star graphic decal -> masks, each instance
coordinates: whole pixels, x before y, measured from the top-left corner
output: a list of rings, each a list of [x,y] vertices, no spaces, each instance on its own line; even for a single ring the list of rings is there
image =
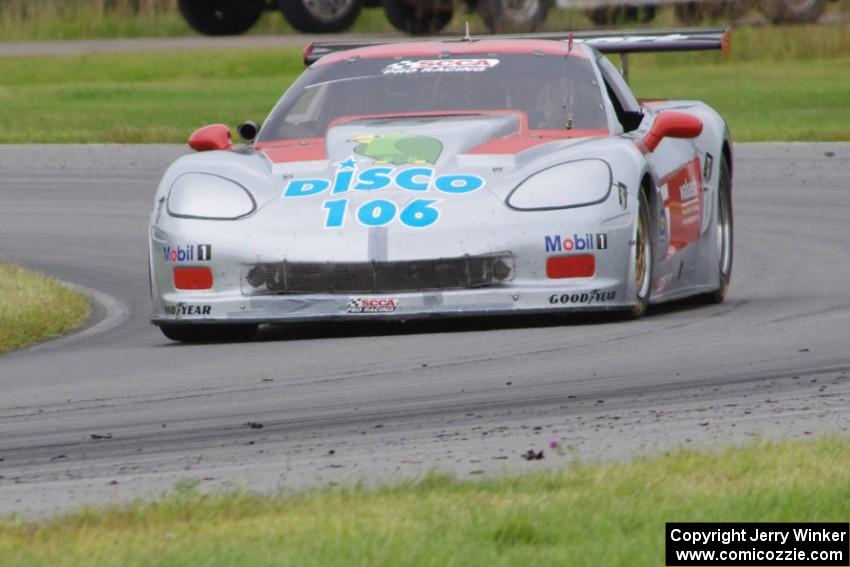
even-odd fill
[[[353,157],[349,157],[348,159],[339,163],[338,165],[340,169],[351,169],[355,168],[357,164]]]

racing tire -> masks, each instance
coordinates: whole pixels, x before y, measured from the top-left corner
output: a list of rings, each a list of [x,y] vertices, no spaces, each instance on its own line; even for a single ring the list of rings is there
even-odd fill
[[[818,21],[826,9],[827,0],[762,0],[759,4],[759,8],[763,15],[775,24],[788,23],[813,23]]]
[[[628,310],[627,314],[630,319],[638,319],[644,316],[648,308],[652,287],[653,259],[653,245],[651,236],[650,207],[646,192],[641,190],[639,194],[639,205],[633,238],[634,244],[633,271],[635,278],[635,297],[636,303]]]
[[[651,21],[655,18],[656,12],[655,6],[645,6],[641,7],[633,6],[618,6],[616,7],[603,7],[595,8],[587,12],[588,16],[594,24],[602,26],[610,25],[616,23],[647,23]]]
[[[239,35],[249,30],[260,18],[264,10],[264,4],[259,1],[221,0],[178,0],[178,7],[179,11],[188,24],[199,33],[209,36],[218,36]]]
[[[553,0],[478,0],[477,12],[491,33],[523,33],[537,31],[543,24],[553,4]]]
[[[193,343],[208,342],[221,342],[250,340],[255,334],[259,325],[253,324],[163,324],[158,327],[163,335],[172,341]]]
[[[739,0],[735,1],[727,0],[714,0],[707,2],[687,2],[674,5],[674,12],[678,20],[685,25],[697,25],[705,18],[713,20],[724,20],[735,21],[745,16],[752,8],[752,3],[748,0]]]
[[[704,295],[705,302],[718,304],[724,301],[728,293],[731,277],[733,258],[734,231],[732,201],[732,183],[731,174],[725,159],[721,163],[721,176],[718,191],[717,234],[717,243],[719,283],[717,290]]]
[[[433,6],[424,8],[419,5],[415,6],[410,4],[405,0],[383,0],[383,7],[387,19],[394,28],[405,33],[416,36],[431,35],[436,34],[447,26],[453,17],[453,8],[451,3],[435,1]]]
[[[358,16],[362,7],[361,0],[278,0],[279,9],[288,23],[296,30],[303,33],[336,33],[344,31],[351,27]]]

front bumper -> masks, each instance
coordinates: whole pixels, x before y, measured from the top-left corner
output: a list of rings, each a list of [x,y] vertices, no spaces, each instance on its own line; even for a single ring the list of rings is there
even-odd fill
[[[151,268],[154,323],[268,323],[376,319],[404,319],[622,309],[633,306],[632,243],[634,215],[614,201],[601,206],[563,211],[524,213],[507,211],[498,203],[498,219],[457,225],[445,224],[426,233],[408,230],[370,231],[352,227],[343,231],[306,231],[251,219],[230,223],[162,217],[151,230]],[[391,278],[400,286],[388,292],[379,262],[433,268],[440,282],[456,281],[457,264],[440,265],[439,259],[503,257],[510,254],[510,276],[491,278],[485,286],[476,287],[475,277],[465,289],[410,290],[410,277]],[[252,267],[284,265],[329,262],[345,267],[357,285],[342,292],[336,283],[327,289],[315,287],[316,279],[301,278],[302,285],[250,285]],[[595,257],[595,271],[588,277],[554,277],[547,271],[548,259],[581,254]],[[172,270],[179,266],[208,266],[214,275],[214,288],[205,291],[175,290]],[[504,267],[484,262],[477,273],[484,280]],[[378,267],[369,274],[351,267],[374,261]],[[174,250],[196,250],[185,255],[185,263],[173,258]],[[363,281],[375,277],[375,292],[364,289]],[[567,239],[585,242],[567,246]],[[163,252],[167,249],[173,253],[170,261]],[[427,279],[420,269],[415,278]]]
[[[167,294],[164,300],[166,314],[152,319],[155,324],[171,323],[276,323],[376,319],[403,320],[436,317],[499,315],[547,312],[616,310],[627,308],[631,305],[623,300],[622,281],[594,279],[593,287],[586,286],[506,287],[497,289],[434,291],[414,293],[369,295],[332,294],[256,296],[214,294],[201,292],[193,293]]]

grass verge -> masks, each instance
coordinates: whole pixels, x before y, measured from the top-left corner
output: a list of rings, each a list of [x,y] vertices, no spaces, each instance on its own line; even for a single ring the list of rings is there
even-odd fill
[[[299,50],[248,50],[0,58],[0,123],[14,125],[0,131],[0,143],[117,143],[184,142],[193,130],[206,123],[223,122],[234,125],[246,119],[261,121],[302,69]],[[732,57],[725,61],[717,54],[634,56],[632,60],[633,89],[640,98],[693,98],[707,101],[727,117],[736,141],[850,140],[850,25],[836,26],[744,29],[736,37]]]
[[[10,264],[0,263],[0,354],[27,346],[47,339],[59,336],[80,325],[88,316],[90,312],[89,299],[84,295],[65,287],[55,280],[43,274],[32,272]]]
[[[682,452],[625,464],[578,466],[556,473],[528,474],[479,482],[458,482],[435,474],[421,482],[374,490],[333,488],[294,496],[273,498],[249,493],[202,495],[188,484],[160,501],[99,510],[90,509],[42,522],[0,521],[0,556],[5,567],[99,565],[144,566],[309,565],[415,565],[419,566],[528,565],[612,566],[663,565],[665,521],[847,521],[850,498],[850,468],[846,467],[850,441],[826,437],[813,442],[758,443],[718,454]]]

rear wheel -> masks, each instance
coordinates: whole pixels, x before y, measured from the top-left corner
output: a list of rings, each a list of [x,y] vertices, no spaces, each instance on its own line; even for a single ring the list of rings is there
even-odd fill
[[[628,314],[633,319],[641,318],[646,312],[649,304],[653,266],[652,244],[650,225],[650,209],[648,199],[645,192],[641,190],[639,200],[639,208],[633,236],[634,245],[633,266],[636,304],[629,309]]]
[[[748,0],[712,0],[707,2],[687,2],[674,5],[674,10],[678,20],[687,25],[694,25],[698,24],[705,18],[713,20],[738,20],[747,14],[752,9],[752,3]]]
[[[826,9],[827,0],[762,0],[759,4],[760,11],[770,20],[774,23],[813,23],[818,21]]]
[[[220,342],[250,340],[256,332],[258,325],[253,324],[163,324],[158,327],[168,339],[180,342]]]
[[[383,0],[384,11],[388,21],[398,30],[413,35],[431,35],[437,33],[447,26],[453,16],[453,3],[440,0],[429,2],[416,2],[412,4],[405,0]]]
[[[248,31],[258,20],[264,11],[265,5],[261,0],[178,0],[178,7],[182,16],[193,29],[205,35],[216,36],[237,35]]]
[[[647,23],[651,21],[655,18],[656,12],[655,6],[646,6],[642,7],[632,6],[610,6],[591,9],[587,14],[594,23],[602,26],[607,25],[627,23]]]
[[[291,26],[302,33],[335,33],[347,30],[355,21],[361,10],[361,0],[278,0],[278,6],[284,17]]]
[[[514,32],[518,33],[536,31],[542,26],[553,4],[552,0],[478,0],[478,13],[488,28],[493,33],[506,33]]]
[[[733,244],[734,236],[731,191],[732,185],[730,172],[725,159],[721,164],[721,177],[719,186],[718,201],[717,226],[716,232],[719,281],[717,290],[705,295],[705,299],[711,303],[720,303],[725,300],[730,284],[733,259]]]

